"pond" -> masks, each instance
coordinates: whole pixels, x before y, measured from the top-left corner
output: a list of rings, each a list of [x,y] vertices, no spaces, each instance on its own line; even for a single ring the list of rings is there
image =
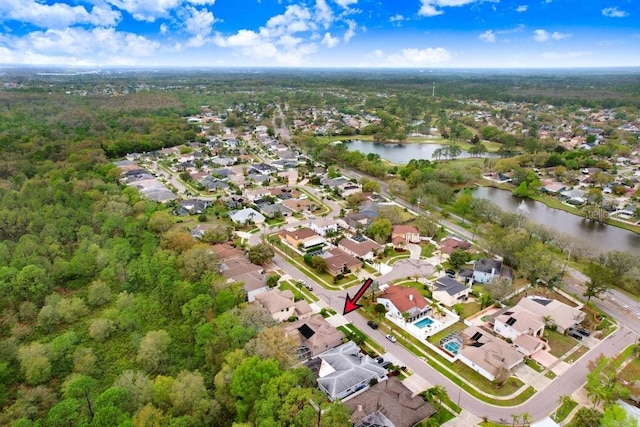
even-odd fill
[[[561,210],[550,208],[543,203],[528,199],[523,199],[512,196],[511,192],[491,187],[480,187],[473,190],[474,197],[489,199],[506,212],[522,213],[530,220],[583,240],[589,243],[596,251],[603,252],[617,250],[640,254],[640,234],[613,226],[589,221],[582,217]]]
[[[420,159],[435,160],[433,154],[436,149],[447,147],[447,145],[432,143],[381,143],[357,140],[352,140],[346,143],[349,150],[356,150],[366,154],[373,153],[380,155],[380,157],[396,164],[408,163],[411,159]],[[463,150],[461,154],[458,158],[468,158],[472,157],[468,152]],[[486,153],[483,157],[499,158],[500,156],[494,153]]]

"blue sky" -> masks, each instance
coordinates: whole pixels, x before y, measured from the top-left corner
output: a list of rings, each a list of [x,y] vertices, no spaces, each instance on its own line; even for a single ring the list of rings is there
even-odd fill
[[[94,66],[152,66],[365,67],[470,68],[640,66],[640,0],[339,0],[0,0],[0,63]]]

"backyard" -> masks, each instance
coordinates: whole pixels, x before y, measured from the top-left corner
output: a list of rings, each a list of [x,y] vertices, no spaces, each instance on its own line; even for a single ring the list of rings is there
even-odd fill
[[[545,329],[544,333],[544,337],[547,341],[550,347],[550,354],[556,357],[562,357],[575,347],[579,343],[575,339],[561,333],[547,329]]]

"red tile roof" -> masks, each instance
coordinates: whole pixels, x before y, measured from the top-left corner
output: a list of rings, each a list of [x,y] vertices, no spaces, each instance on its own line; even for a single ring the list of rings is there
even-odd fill
[[[406,312],[413,308],[423,309],[428,305],[428,301],[422,296],[418,290],[412,287],[407,287],[391,286],[378,298],[384,298],[389,299],[400,312]]]

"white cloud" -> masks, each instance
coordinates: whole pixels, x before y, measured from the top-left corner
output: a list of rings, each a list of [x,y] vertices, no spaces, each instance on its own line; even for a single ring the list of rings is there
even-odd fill
[[[384,54],[383,50],[379,49],[375,49],[377,50],[374,50],[373,55],[376,58],[381,58],[385,55]]]
[[[164,23],[163,22],[160,26],[160,33],[163,34],[167,34],[168,30],[168,26]]]
[[[351,5],[354,4],[356,4],[358,0],[334,0],[335,3],[342,7],[346,9],[347,8]]]
[[[528,6],[526,5],[519,5],[515,10],[516,12],[521,13],[526,12],[528,10]]]
[[[389,21],[393,23],[394,22],[399,22],[404,20],[405,19],[403,15],[399,14],[397,14],[395,15],[390,17],[389,20]]]
[[[411,48],[406,48],[396,53],[387,56],[386,60],[389,66],[406,67],[421,66],[437,64],[447,62],[451,59],[451,55],[446,49],[439,47],[435,48],[427,48],[423,49]]]
[[[618,18],[622,18],[628,16],[628,12],[620,10],[616,7],[609,7],[601,10],[602,15],[606,16],[607,17]]]
[[[534,40],[537,42],[546,42],[550,40],[560,40],[568,38],[572,36],[571,34],[556,32],[549,33],[549,32],[543,29],[536,29],[534,32]]]
[[[340,39],[336,37],[331,36],[330,32],[326,32],[323,38],[321,43],[328,47],[328,48],[332,48],[338,45],[340,41]]]
[[[63,30],[51,29],[44,31],[34,31],[22,37],[4,37],[3,43],[8,51],[13,52],[9,55],[0,55],[0,62],[6,62],[42,64],[89,65],[97,64],[116,65],[142,65],[141,58],[145,58],[153,55],[159,47],[159,43],[150,40],[142,36],[126,32],[119,32],[112,28],[95,28],[91,30],[87,30],[80,28],[68,28]]]
[[[496,37],[495,33],[491,30],[487,30],[479,35],[479,39],[485,42],[492,43],[496,42]]]
[[[122,18],[121,13],[113,9],[106,5],[96,5],[92,7],[90,11],[83,6],[71,6],[65,3],[42,4],[33,0],[5,0],[0,3],[0,16],[13,20],[24,22],[43,28],[49,28],[62,29],[74,24],[89,24],[97,26],[108,27],[115,26]]]
[[[194,35],[207,36],[211,34],[213,25],[216,21],[212,12],[204,8],[200,10],[194,7],[189,6],[184,10],[189,14],[183,18],[183,23],[186,31],[190,34]]]
[[[343,40],[346,44],[347,43],[355,36],[357,25],[356,21],[352,20],[346,20],[345,22],[347,23],[348,27],[343,36]]]
[[[421,6],[418,12],[419,15],[431,17],[432,16],[436,16],[444,13],[440,8],[449,7],[457,7],[466,5],[474,3],[482,0],[421,0]]]
[[[317,21],[323,25],[325,29],[331,25],[334,20],[333,10],[327,5],[326,0],[316,0],[316,4],[315,8]]]

